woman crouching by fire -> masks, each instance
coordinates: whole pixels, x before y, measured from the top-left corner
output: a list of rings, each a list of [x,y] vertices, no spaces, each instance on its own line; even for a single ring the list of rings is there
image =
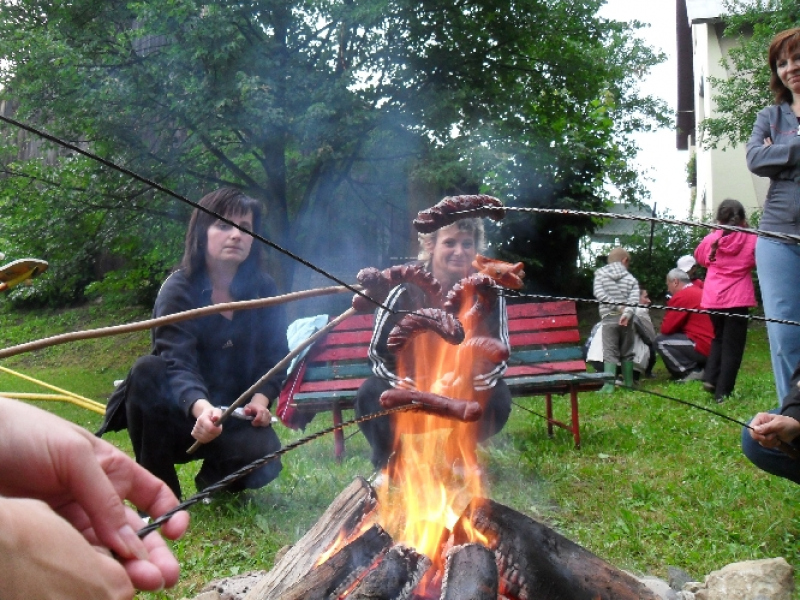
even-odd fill
[[[179,499],[182,491],[174,465],[203,458],[204,463],[194,479],[198,490],[203,489],[257,459],[281,448],[280,442],[271,425],[270,404],[279,394],[285,375],[285,370],[266,381],[243,408],[243,414],[218,425],[224,406],[229,405],[288,354],[285,313],[280,306],[252,310],[230,311],[158,327],[152,332],[152,354],[139,358],[110,399],[106,419],[97,435],[127,427],[137,462],[168,484]],[[185,239],[185,251],[180,265],[164,282],[155,301],[154,318],[215,304],[276,296],[277,288],[274,280],[261,269],[261,245],[253,245],[253,237],[197,208],[191,215]],[[261,203],[232,188],[223,188],[203,196],[199,205],[250,231],[260,232],[262,223]],[[229,492],[260,488],[279,476],[281,462],[275,459],[228,487]],[[203,443],[194,454],[186,451],[196,440]]]
[[[417,336],[410,342],[408,352],[398,352],[393,346],[390,333],[408,312],[442,305],[446,296],[462,280],[475,272],[473,261],[484,242],[484,229],[481,219],[460,219],[431,233],[419,234],[420,250],[418,262],[412,264],[423,268],[441,284],[440,298],[432,298],[431,285],[426,289],[407,281],[394,287],[376,313],[375,325],[369,349],[373,375],[362,384],[355,399],[355,410],[357,418],[385,410],[380,402],[381,393],[393,389],[407,389],[437,392],[447,397],[452,377],[467,379],[466,390],[462,384],[459,399],[478,401],[483,409],[481,418],[474,424],[448,422],[453,426],[444,448],[444,458],[451,469],[457,472],[476,467],[474,446],[500,431],[509,417],[511,406],[511,395],[502,377],[506,369],[506,360],[466,359],[465,373],[452,372],[453,364],[430,355],[430,350],[438,341],[435,335]],[[422,417],[417,413],[401,413],[370,420],[359,424],[371,447],[371,461],[376,470],[388,469],[393,477],[399,445],[395,439],[399,419]],[[471,337],[490,338],[505,350],[509,348],[506,306],[503,296],[497,296],[482,313],[467,326],[467,341]],[[459,347],[441,343],[445,353],[457,356]]]

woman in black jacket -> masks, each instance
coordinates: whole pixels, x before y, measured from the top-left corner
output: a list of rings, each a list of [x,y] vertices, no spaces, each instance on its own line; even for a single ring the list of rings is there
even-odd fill
[[[194,481],[199,491],[258,458],[280,449],[280,442],[271,425],[270,406],[279,393],[286,371],[266,381],[243,408],[243,414],[218,425],[224,406],[229,405],[288,354],[285,312],[279,307],[232,311],[158,327],[152,333],[152,354],[139,359],[128,374],[121,400],[137,462],[167,483],[179,498],[181,489],[174,465],[198,459],[205,460]],[[260,269],[260,248],[250,235],[196,208],[187,229],[184,255],[179,268],[166,279],[156,299],[153,315],[158,317],[214,304],[274,296],[278,293],[274,280]],[[205,196],[199,204],[252,232],[261,230],[261,204],[234,189],[224,187]],[[279,475],[281,461],[273,460],[229,487],[229,492],[262,487]],[[120,407],[110,405],[106,423],[111,422]],[[203,443],[193,455],[186,453],[195,440]],[[116,417],[116,424],[100,429],[117,429],[126,425]]]

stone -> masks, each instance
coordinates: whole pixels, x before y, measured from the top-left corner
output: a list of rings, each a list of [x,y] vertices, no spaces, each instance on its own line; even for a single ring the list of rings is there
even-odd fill
[[[672,589],[666,581],[652,576],[644,576],[638,578],[642,583],[662,600],[679,600],[675,590]]]
[[[792,600],[794,585],[793,569],[784,558],[774,558],[761,560],[745,561],[731,564],[709,574],[705,579],[703,587],[695,593],[696,600],[754,600],[758,598],[765,600]]]
[[[203,588],[200,594],[192,600],[242,600],[246,595],[267,573],[264,569],[257,571],[252,571],[234,576],[212,581]]]
[[[677,567],[670,566],[668,569],[668,583],[672,589],[678,591],[683,590],[685,584],[695,580],[692,576],[684,570]]]

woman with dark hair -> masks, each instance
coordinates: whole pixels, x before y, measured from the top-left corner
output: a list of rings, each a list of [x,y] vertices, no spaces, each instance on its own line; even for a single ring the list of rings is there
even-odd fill
[[[377,309],[373,335],[368,349],[374,376],[367,378],[358,390],[355,402],[355,414],[359,417],[383,411],[379,399],[382,393],[393,388],[416,389],[417,383],[425,377],[388,348],[389,333],[406,313],[428,307],[426,296],[418,286],[406,282],[391,290],[382,308]],[[463,219],[428,234],[419,234],[420,250],[418,257],[425,268],[440,283],[443,297],[462,279],[475,272],[473,261],[485,237],[481,219]],[[511,405],[511,394],[502,377],[506,369],[506,361],[476,360],[473,366],[471,387],[473,399],[481,403],[484,410],[481,418],[470,430],[471,424],[454,427],[445,445],[446,459],[452,468],[464,470],[476,467],[474,460],[469,460],[467,464],[455,464],[461,452],[475,453],[473,448],[462,448],[462,443],[471,444],[458,438],[467,429],[476,436],[474,442],[482,442],[501,430],[510,415]],[[381,417],[360,423],[359,427],[371,446],[371,461],[376,470],[382,470],[390,465],[396,445],[395,435],[398,415]],[[473,334],[492,338],[509,348],[508,327],[505,299],[501,294],[491,310],[475,326]]]
[[[110,403],[105,422],[98,434],[127,427],[137,462],[167,483],[179,498],[181,489],[174,465],[202,458],[204,462],[194,481],[199,491],[258,458],[280,449],[280,442],[271,425],[270,403],[279,395],[285,372],[268,379],[250,399],[240,415],[218,426],[222,411],[288,354],[285,312],[279,307],[232,311],[154,328],[152,335],[152,354],[139,359]],[[232,188],[223,188],[206,195],[199,204],[214,214],[194,209],[185,238],[185,251],[179,268],[166,279],[156,299],[153,315],[158,317],[215,304],[274,296],[278,293],[274,280],[260,269],[260,246],[253,244],[253,238],[213,215],[219,215],[249,231],[259,232],[263,215],[259,202]],[[259,488],[274,480],[282,466],[276,459],[228,487],[229,491]],[[186,452],[195,440],[203,443],[193,455]]]
[[[747,233],[716,230],[705,237],[694,252],[697,263],[707,269],[701,304],[702,308],[715,311],[710,315],[714,330],[714,338],[711,344],[711,350],[704,370],[703,387],[714,394],[716,402],[721,403],[732,393],[746,344],[748,321],[746,317],[750,307],[757,306],[751,273],[755,265],[756,235]],[[744,206],[735,199],[725,199],[718,207],[716,218],[717,224],[748,228]]]
[[[800,138],[798,134],[798,123],[800,119],[800,27],[777,33],[769,46],[768,61],[771,72],[770,88],[774,96],[774,104],[759,111],[747,148],[747,167],[756,175],[770,178],[770,184],[759,226],[760,230],[800,235]],[[800,303],[797,292],[800,287],[800,248],[799,244],[760,237],[756,244],[756,261],[765,314],[768,319],[800,321]],[[773,368],[779,400],[785,398],[791,389],[789,384],[794,368],[800,361],[800,338],[796,326],[768,321],[767,326]]]

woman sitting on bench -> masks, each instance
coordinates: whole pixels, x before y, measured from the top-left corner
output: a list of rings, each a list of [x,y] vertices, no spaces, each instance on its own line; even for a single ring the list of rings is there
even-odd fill
[[[391,290],[382,308],[376,311],[375,327],[369,349],[369,354],[374,375],[361,384],[355,399],[355,414],[359,417],[383,411],[379,398],[384,391],[394,388],[408,388],[414,386],[413,366],[404,364],[401,376],[397,358],[387,347],[387,339],[391,331],[406,312],[426,308],[426,295],[419,287],[409,283],[404,283]],[[472,264],[485,236],[481,219],[463,219],[431,233],[419,235],[420,247],[419,258],[424,266],[442,286],[442,297],[446,295],[457,282],[475,272]],[[473,400],[479,401],[483,408],[482,418],[475,424],[477,441],[482,442],[501,430],[509,417],[511,406],[511,395],[502,377],[506,368],[505,360],[496,365],[488,362],[481,373],[473,373]],[[388,467],[394,450],[396,414],[359,423],[359,427],[371,446],[371,461],[377,471]],[[505,298],[499,296],[491,311],[486,314],[478,325],[482,334],[500,341],[505,347],[509,346]],[[475,466],[459,464],[460,428],[455,428],[447,441],[445,450],[447,463],[456,470]]]

